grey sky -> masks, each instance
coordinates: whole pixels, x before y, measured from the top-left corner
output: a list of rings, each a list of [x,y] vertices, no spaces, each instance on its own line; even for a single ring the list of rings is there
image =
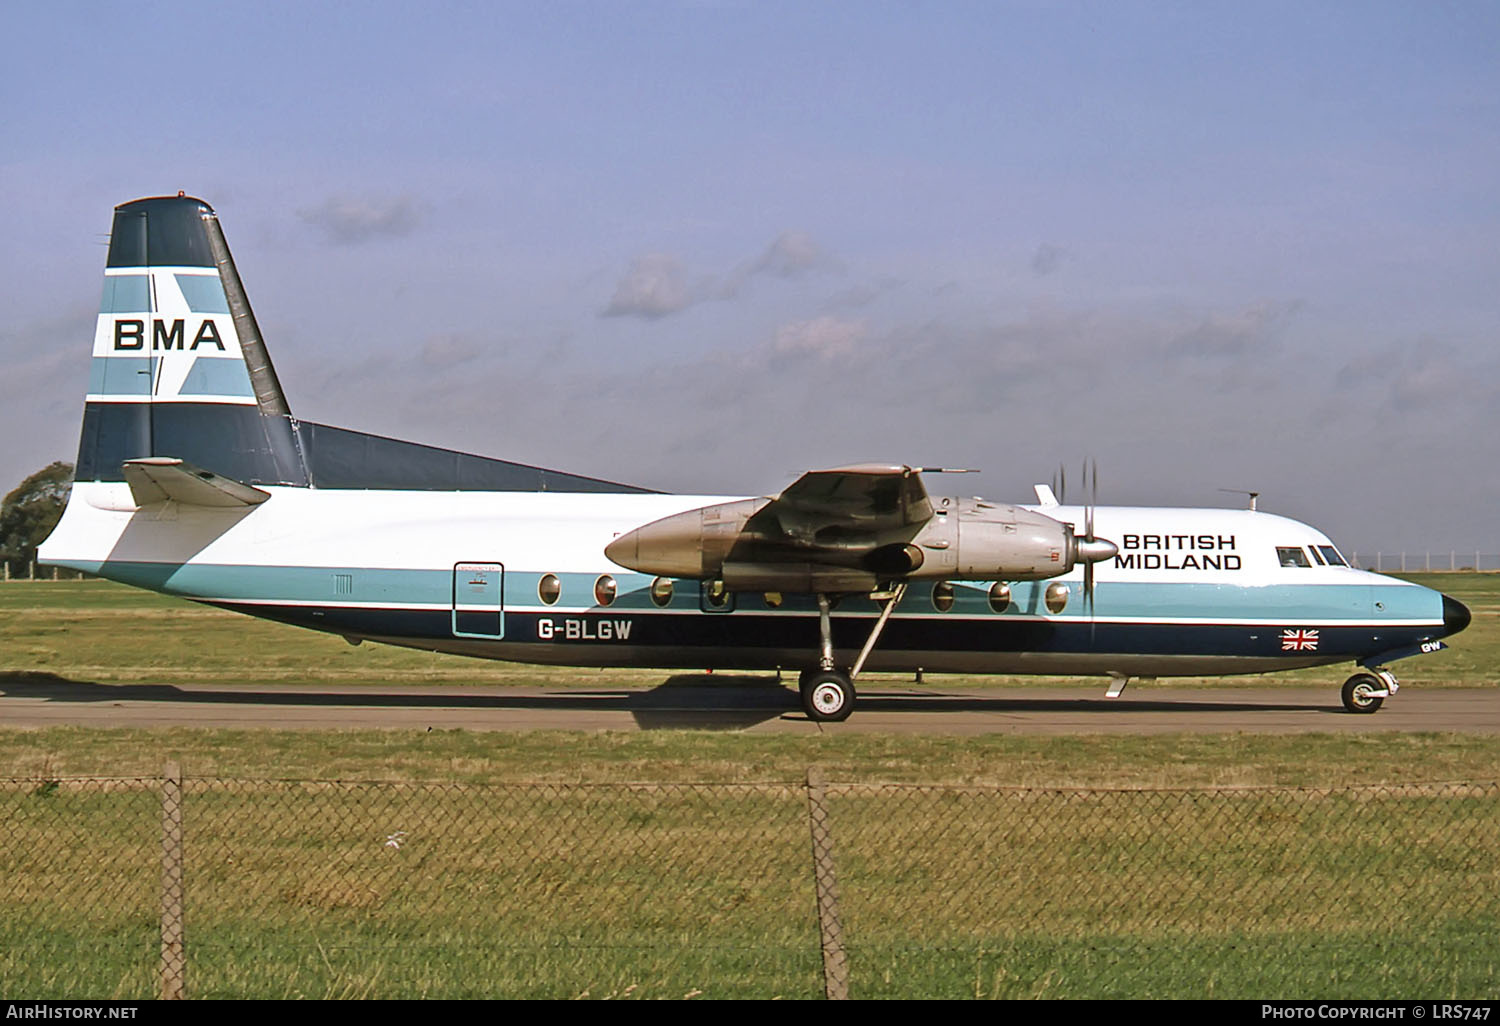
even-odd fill
[[[1348,548],[1500,549],[1500,360],[1495,343],[1500,314],[1500,8],[1493,4],[561,3],[540,5],[22,5],[9,13],[0,78],[7,312],[0,324],[0,428],[14,441],[0,453],[2,483],[74,451],[111,207],[130,198],[187,190],[217,207],[295,413],[314,419],[679,491],[771,492],[803,468],[874,458],[983,467],[950,487],[1021,500],[1062,461],[1098,458],[1104,500],[1148,504],[1235,504],[1220,488],[1258,489],[1265,507],[1317,523]]]

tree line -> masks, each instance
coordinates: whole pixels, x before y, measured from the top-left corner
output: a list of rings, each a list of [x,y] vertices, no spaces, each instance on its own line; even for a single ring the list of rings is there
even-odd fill
[[[74,464],[58,460],[25,478],[18,486],[6,495],[0,507],[0,559],[7,563],[11,576],[26,576],[35,560],[37,547],[52,531],[61,517],[71,491],[74,473]]]

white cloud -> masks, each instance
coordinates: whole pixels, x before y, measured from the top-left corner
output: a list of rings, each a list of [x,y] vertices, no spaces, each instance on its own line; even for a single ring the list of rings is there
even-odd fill
[[[603,316],[632,316],[655,319],[681,311],[694,302],[693,293],[688,283],[685,270],[678,259],[668,254],[656,253],[637,257],[619,283],[609,304],[603,312]]]
[[[785,278],[798,277],[828,262],[829,258],[811,236],[799,231],[785,231],[777,238],[753,266],[753,273],[763,273]]]
[[[423,343],[420,355],[422,363],[430,367],[440,368],[470,362],[482,352],[481,346],[473,340],[457,334],[445,334],[430,337]]]
[[[379,236],[401,237],[409,235],[417,229],[426,216],[426,208],[411,196],[403,195],[385,199],[331,197],[318,207],[300,209],[297,213],[303,221],[320,229],[331,241],[342,244],[360,243]]]
[[[1039,276],[1046,276],[1057,270],[1065,259],[1069,258],[1070,254],[1064,249],[1053,244],[1044,242],[1039,246],[1032,259],[1030,265],[1033,272]]]
[[[781,354],[813,354],[827,360],[851,355],[866,333],[865,322],[844,320],[830,316],[823,316],[810,320],[783,324],[777,331],[771,346],[774,353]]]
[[[615,294],[603,312],[603,316],[632,316],[658,320],[711,298],[725,302],[736,298],[753,277],[764,276],[790,280],[800,278],[822,267],[834,266],[834,262],[808,234],[796,231],[786,231],[777,237],[758,258],[741,263],[736,269],[723,276],[706,276],[693,280],[679,259],[667,253],[653,253],[636,257],[616,288]]]
[[[787,280],[800,279],[818,270],[834,267],[836,263],[809,234],[799,231],[789,230],[781,233],[757,259],[742,264],[726,277],[719,291],[719,299],[733,299],[753,277],[765,276]]]
[[[1211,313],[1175,333],[1168,346],[1168,354],[1185,356],[1237,358],[1270,352],[1277,344],[1280,330],[1301,307],[1299,301],[1281,302],[1261,301],[1235,311]]]

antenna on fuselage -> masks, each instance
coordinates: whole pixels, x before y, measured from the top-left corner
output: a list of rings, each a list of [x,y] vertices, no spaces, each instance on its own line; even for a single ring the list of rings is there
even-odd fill
[[[1221,488],[1218,491],[1249,496],[1249,511],[1257,511],[1257,500],[1260,493],[1256,491],[1251,491],[1235,489]]]

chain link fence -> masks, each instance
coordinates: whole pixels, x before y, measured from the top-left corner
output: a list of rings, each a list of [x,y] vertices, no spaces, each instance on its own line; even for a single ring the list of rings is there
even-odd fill
[[[1326,997],[1469,997],[1496,993],[1500,960],[1500,783],[1318,789],[1008,789],[825,782],[814,770],[804,782],[746,784],[499,784],[183,779],[170,766],[163,779],[0,780],[0,988],[14,997],[956,997],[1247,997],[1301,992]]]

